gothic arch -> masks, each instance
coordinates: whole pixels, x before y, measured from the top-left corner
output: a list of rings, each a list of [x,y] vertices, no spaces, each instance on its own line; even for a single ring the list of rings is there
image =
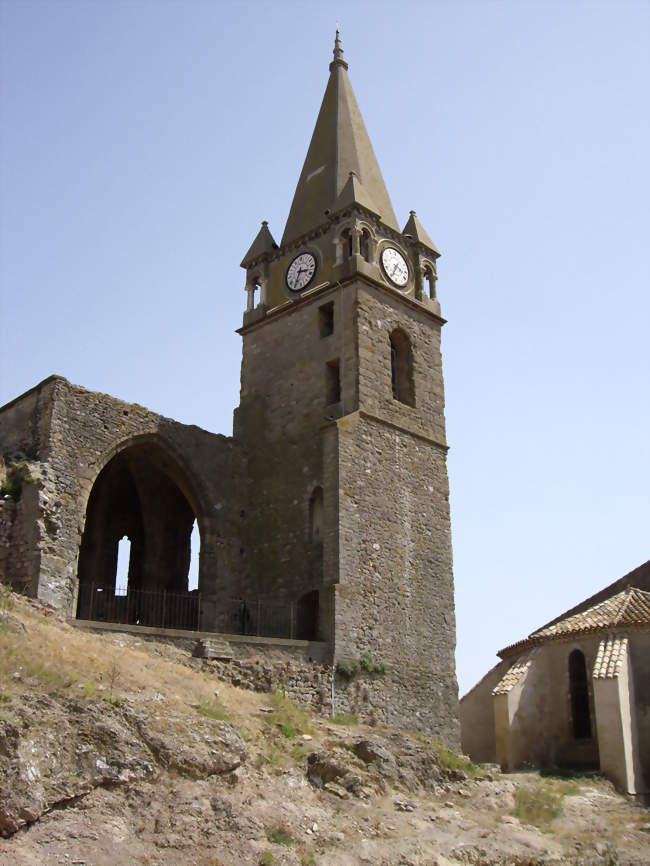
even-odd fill
[[[199,592],[189,592],[190,538],[194,522],[198,523],[199,535],[203,538],[207,511],[203,493],[183,459],[163,436],[152,434],[130,438],[118,444],[104,456],[101,467],[88,491],[77,564],[78,592],[77,617],[82,618],[196,629],[199,615]],[[131,551],[128,573],[128,586],[117,586],[117,554],[119,542],[124,538],[129,539]],[[199,590],[203,575],[199,566]]]

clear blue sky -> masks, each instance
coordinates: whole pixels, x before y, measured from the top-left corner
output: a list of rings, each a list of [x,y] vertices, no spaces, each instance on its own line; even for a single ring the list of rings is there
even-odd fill
[[[12,2],[0,0],[0,165],[1,404],[52,373],[214,431],[228,433],[238,396],[243,273],[237,266],[264,218],[280,237],[328,75],[334,27],[340,21],[351,78],[399,220],[413,207],[442,251],[438,288],[445,316],[444,349],[458,626],[458,673],[463,693],[494,663],[494,652],[650,557],[649,372],[650,2],[288,3],[284,2]]]

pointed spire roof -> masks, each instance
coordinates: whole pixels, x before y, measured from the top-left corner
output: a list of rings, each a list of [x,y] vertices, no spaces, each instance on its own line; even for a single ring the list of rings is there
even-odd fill
[[[241,263],[241,267],[245,268],[255,260],[261,256],[278,248],[278,247],[268,228],[268,221],[263,221],[260,229],[256,237],[251,246],[245,255]]]
[[[377,207],[367,192],[354,171],[350,171],[348,179],[340,194],[331,209],[332,213],[336,213],[346,208],[356,204],[380,217],[382,217]]]
[[[436,256],[440,255],[439,251],[421,224],[414,210],[411,210],[409,219],[404,228],[402,234],[411,236],[412,240],[424,246],[433,252]]]
[[[344,58],[338,30],[334,45],[334,58],[330,65],[330,75],[307,154],[295,193],[282,240],[283,245],[324,222],[327,211],[332,210],[349,178],[350,170],[355,172],[367,195],[374,203],[373,210],[378,211],[384,223],[399,231],[397,222],[388,193],[347,74],[348,65]]]

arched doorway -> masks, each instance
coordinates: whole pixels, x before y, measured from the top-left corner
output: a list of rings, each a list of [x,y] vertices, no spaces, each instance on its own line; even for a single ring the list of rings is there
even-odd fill
[[[172,628],[197,629],[200,623],[200,594],[196,576],[192,581],[196,588],[188,586],[192,532],[198,515],[190,502],[189,489],[183,471],[176,461],[159,442],[147,440],[126,447],[110,460],[98,475],[89,497],[78,563],[79,588],[77,618]]]

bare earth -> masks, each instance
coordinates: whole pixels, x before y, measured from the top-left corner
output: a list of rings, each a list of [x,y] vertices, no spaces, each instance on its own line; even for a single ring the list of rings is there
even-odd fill
[[[280,697],[245,691],[218,681],[210,667],[176,648],[123,635],[80,633],[41,605],[4,593],[0,599],[0,835],[0,866],[132,866],[232,866],[281,864],[331,866],[445,866],[451,864],[589,864],[645,866],[650,863],[649,811],[626,800],[601,778],[542,778],[535,773],[504,776],[473,766],[418,735],[311,717]]]

